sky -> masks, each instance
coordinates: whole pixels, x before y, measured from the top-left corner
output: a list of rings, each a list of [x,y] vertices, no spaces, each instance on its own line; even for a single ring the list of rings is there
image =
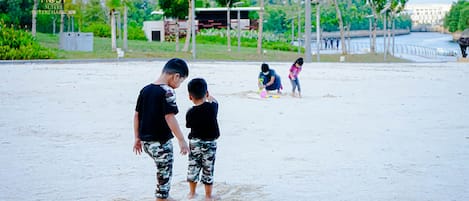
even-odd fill
[[[409,4],[422,4],[427,3],[429,4],[434,3],[451,4],[452,4],[453,1],[458,1],[456,0],[409,0],[408,3]]]

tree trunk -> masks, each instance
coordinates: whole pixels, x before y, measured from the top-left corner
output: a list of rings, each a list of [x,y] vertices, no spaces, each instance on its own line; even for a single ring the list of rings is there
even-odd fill
[[[372,38],[370,50],[371,53],[376,53],[376,38],[377,20],[378,16],[377,12],[376,7],[372,0],[367,0],[368,4],[370,5],[373,17],[371,20],[372,20]]]
[[[339,21],[339,25],[340,31],[341,42],[342,54],[345,55],[347,54],[347,52],[345,44],[345,38],[343,22],[341,13],[337,0],[332,0],[334,1],[334,5],[336,10],[336,14]]]
[[[64,30],[64,12],[65,11],[61,10],[60,15],[60,28],[59,32],[62,33]]]
[[[110,13],[111,31],[111,41],[112,51],[116,51],[117,46],[116,45],[116,24],[115,20],[114,9],[112,9]]]
[[[395,22],[394,15],[395,14],[391,15],[391,24],[392,28],[391,33],[392,37],[391,35],[392,39],[392,50],[391,52],[394,57],[395,51]]]
[[[123,48],[126,52],[128,49],[128,27],[127,22],[128,24],[128,9],[126,5],[124,7],[124,19],[123,30],[124,28],[123,33]]]
[[[230,30],[231,26],[230,9],[230,2],[232,1],[228,1],[226,7],[227,5],[227,42],[228,52],[231,52],[231,35]]]
[[[189,4],[188,19],[187,24],[186,39],[184,46],[182,51],[184,52],[188,52],[191,39],[192,27],[192,0],[188,0]]]
[[[178,17],[176,17],[176,33],[175,38],[176,48],[176,52],[179,52],[179,28]]]
[[[34,37],[36,36],[36,24],[37,20],[36,22],[37,16],[37,8],[38,4],[37,0],[34,0],[34,2],[32,14],[32,23],[31,32]]]
[[[258,33],[257,50],[258,55],[262,54],[262,45],[263,27],[263,22],[264,4],[264,0],[261,0],[260,2],[260,6],[261,10],[259,12]]]

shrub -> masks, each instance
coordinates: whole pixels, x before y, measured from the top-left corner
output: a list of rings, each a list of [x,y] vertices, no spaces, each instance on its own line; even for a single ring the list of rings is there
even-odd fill
[[[128,29],[128,39],[131,40],[147,40],[147,39],[144,32],[142,28],[140,27],[129,26]]]
[[[41,46],[33,36],[29,33],[25,31],[20,29],[16,29],[12,26],[8,26],[4,23],[0,21],[0,60],[9,60],[48,59],[54,58],[57,56],[49,49]]]
[[[111,36],[111,29],[110,25],[102,23],[92,23],[88,26],[85,26],[82,31],[85,32],[92,32],[94,37],[106,37],[110,38]]]

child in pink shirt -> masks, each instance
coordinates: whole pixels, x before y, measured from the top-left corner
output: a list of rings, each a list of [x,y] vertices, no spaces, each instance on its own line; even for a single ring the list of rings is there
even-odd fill
[[[300,57],[294,62],[290,68],[290,72],[288,76],[291,82],[292,86],[292,96],[296,97],[296,88],[298,88],[298,97],[302,98],[301,97],[301,89],[299,81],[298,76],[302,69],[303,61],[304,63],[303,58]]]

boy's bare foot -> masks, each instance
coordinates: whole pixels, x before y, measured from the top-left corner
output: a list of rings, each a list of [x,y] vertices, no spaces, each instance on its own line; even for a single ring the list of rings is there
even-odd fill
[[[192,199],[196,198],[197,194],[195,193],[189,193],[187,197],[188,199]]]
[[[206,196],[205,199],[205,201],[213,201],[220,200],[218,196]]]

